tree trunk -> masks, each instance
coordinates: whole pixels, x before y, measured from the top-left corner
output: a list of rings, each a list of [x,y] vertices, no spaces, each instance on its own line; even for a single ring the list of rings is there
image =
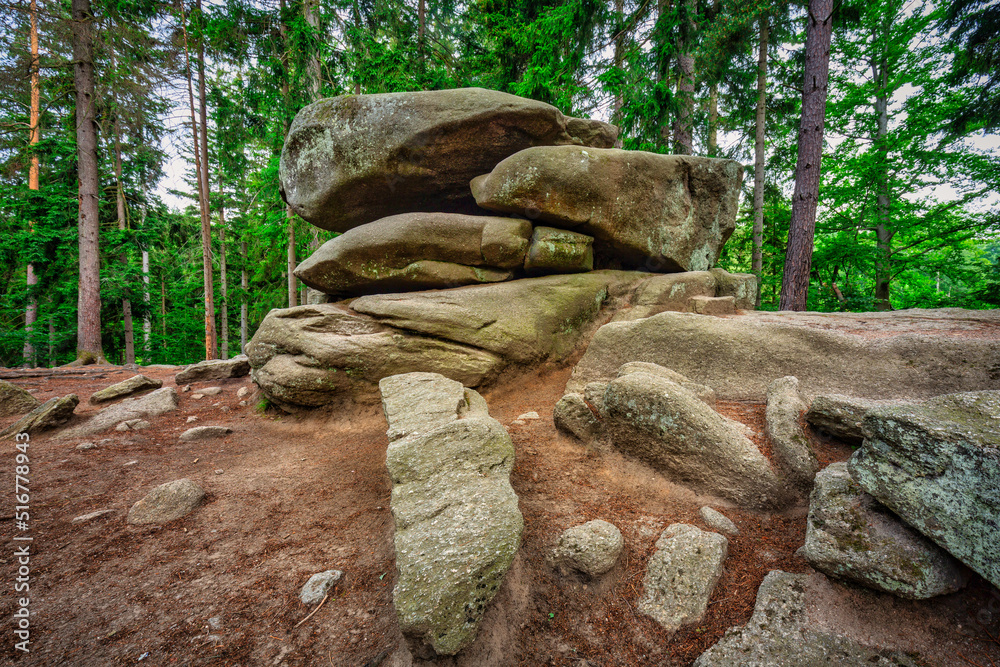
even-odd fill
[[[874,144],[879,156],[879,160],[876,177],[877,198],[876,249],[875,268],[876,272],[875,285],[876,310],[883,311],[892,310],[890,299],[891,267],[891,243],[893,235],[890,214],[888,146],[886,140],[888,128],[888,56],[887,47],[882,52],[879,64],[872,63],[873,79],[878,85],[874,107],[877,117],[877,126]],[[885,25],[883,34],[887,37],[890,26]]]
[[[683,0],[684,13],[679,28],[677,64],[677,86],[678,108],[677,117],[674,124],[673,139],[675,154],[693,155],[693,128],[694,94],[695,89],[693,44],[695,28],[693,16],[695,10],[693,0]]]
[[[142,275],[144,287],[143,297],[145,306],[145,311],[143,319],[143,360],[148,365],[151,351],[150,345],[151,331],[152,323],[149,310],[151,297],[149,288],[150,280],[149,272],[150,268],[149,254],[148,250],[142,249]]]
[[[79,273],[77,361],[84,363],[104,363],[104,358],[101,337],[101,307],[100,284],[99,226],[97,147],[95,112],[95,88],[92,31],[93,18],[89,0],[72,0],[74,80],[76,93],[76,124],[78,171],[78,193]]]
[[[241,281],[242,294],[241,305],[240,346],[240,352],[243,353],[247,344],[248,324],[248,306],[247,301],[248,295],[247,248],[247,244],[245,240],[241,242],[241,258],[242,262]]]
[[[755,308],[759,309],[761,304],[763,230],[763,210],[764,194],[766,103],[766,88],[768,57],[768,42],[769,32],[768,17],[766,13],[760,16],[760,27],[757,82],[757,99],[755,129],[755,170],[753,203],[754,211],[752,265],[752,272],[757,276],[758,286]]]
[[[615,13],[616,21],[615,26],[617,31],[614,37],[614,51],[613,60],[615,69],[620,71],[624,56],[624,30],[623,0],[615,0]],[[620,127],[622,118],[623,92],[620,87],[615,92],[612,104],[611,121],[615,125]],[[623,141],[621,131],[615,141],[614,146],[619,149],[623,148]]]
[[[113,92],[114,112],[114,167],[116,179],[116,206],[118,226],[119,231],[125,231],[127,227],[126,212],[122,178],[120,111],[118,104],[117,92]],[[127,295],[122,298],[124,347],[125,365],[135,365],[134,335],[130,300]],[[124,273],[127,273],[128,265],[127,253],[123,253],[120,257]],[[115,54],[113,46],[110,50],[111,68],[115,70]]]
[[[809,0],[801,121],[798,139],[798,152],[789,236],[783,275],[780,305],[781,310],[806,310],[813,247],[821,163],[832,29],[832,0]]]
[[[718,140],[717,136],[718,128],[718,83],[714,80],[710,86],[709,105],[708,130],[708,157],[716,157],[718,153]],[[713,0],[713,10],[715,15],[718,15],[720,4],[720,0]]]
[[[221,323],[221,359],[228,359],[229,348],[228,323],[228,294],[226,248],[225,223],[223,197],[224,193],[220,182],[219,196],[220,194],[219,209],[220,268]]]
[[[39,191],[39,157],[33,150],[40,140],[40,81],[39,48],[37,24],[37,0],[30,0],[30,25],[29,38],[30,60],[30,114],[29,145],[32,149],[29,167],[29,191]],[[33,263],[29,261],[26,268],[26,282],[28,298],[25,316],[25,341],[23,350],[24,366],[37,366],[36,356],[32,340],[32,334],[38,318],[38,307],[36,289],[38,282]],[[29,233],[34,234],[34,220],[29,225]]]
[[[671,48],[666,44],[655,44],[656,76],[656,83],[661,84],[669,79],[671,67]],[[669,146],[671,142],[671,122],[669,109],[661,109],[660,128],[660,145]],[[664,20],[663,16],[671,11],[673,4],[673,0],[657,0],[657,23]]]
[[[296,258],[294,219],[294,213],[290,205],[285,206],[288,229],[287,258],[287,268],[286,272],[287,280],[288,308],[295,307],[297,303],[297,281],[293,271],[297,265]],[[288,118],[290,107],[290,101],[289,66],[287,54],[289,50],[287,27],[283,21],[279,25],[279,30],[282,40],[284,51],[281,57],[282,64],[285,76],[281,84],[281,89],[284,111],[284,135],[287,136],[290,124]],[[285,0],[281,0],[280,4],[281,14],[284,16]]]
[[[426,68],[426,45],[425,41],[426,19],[426,13],[425,0],[418,0],[418,56],[420,64],[421,74]]]
[[[199,101],[201,158],[200,181],[200,190],[202,194],[202,237],[205,307],[206,359],[214,359],[218,357],[217,336],[215,318],[214,287],[211,241],[209,182],[208,172],[209,164],[207,129],[207,106],[204,38],[202,34],[198,41]],[[203,22],[202,0],[197,0],[198,15]]]

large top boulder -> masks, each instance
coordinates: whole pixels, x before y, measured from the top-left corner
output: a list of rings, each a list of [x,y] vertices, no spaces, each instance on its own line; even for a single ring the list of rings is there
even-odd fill
[[[507,280],[513,276],[512,270],[522,268],[532,233],[532,225],[526,220],[445,213],[408,213],[388,217],[354,228],[327,242],[298,266],[294,273],[307,285],[328,294],[348,296],[439,288]]]
[[[493,169],[502,159],[531,146],[593,142],[603,146],[614,140],[610,126],[580,119],[572,124],[578,140],[567,129],[568,120],[555,106],[496,91],[470,88],[452,90],[341,96],[318,101],[301,109],[292,123],[282,153],[279,172],[283,197],[296,213],[315,225],[338,233],[389,215],[420,210],[467,211],[475,209],[468,185],[470,180]]]
[[[699,271],[709,270],[718,259],[722,246],[733,232],[743,174],[740,163],[730,160],[573,146],[548,146],[526,149],[500,162],[492,172],[474,179],[471,186],[478,205],[489,210],[524,215],[555,227],[568,228],[595,237],[607,260],[620,261],[626,267],[658,272]]]

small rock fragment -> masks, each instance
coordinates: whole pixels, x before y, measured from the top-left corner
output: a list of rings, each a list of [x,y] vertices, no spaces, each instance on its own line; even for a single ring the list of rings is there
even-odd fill
[[[332,569],[312,575],[301,590],[299,596],[302,603],[309,605],[321,602],[333,587],[335,583],[341,579],[343,575],[342,571]]]
[[[193,481],[185,478],[166,483],[156,487],[145,497],[133,505],[128,514],[128,523],[133,525],[156,524],[166,523],[187,515],[199,505],[206,495],[205,491]]]
[[[113,512],[113,509],[105,509],[96,511],[73,518],[71,523],[75,524],[87,522]]]
[[[81,442],[76,447],[77,450],[87,450],[96,448],[98,446],[92,442]]]
[[[729,535],[738,535],[739,531],[733,522],[726,516],[711,507],[705,506],[700,509],[700,515],[707,525],[714,530]]]
[[[623,548],[623,538],[619,529],[611,523],[601,520],[595,520],[568,529],[562,533],[553,554],[554,561],[562,570],[571,569],[579,571],[590,576],[596,576],[607,573],[614,566]]]
[[[183,432],[178,438],[182,441],[192,441],[223,437],[228,434],[232,433],[232,429],[225,426],[211,425],[213,426],[206,426],[194,427]]]

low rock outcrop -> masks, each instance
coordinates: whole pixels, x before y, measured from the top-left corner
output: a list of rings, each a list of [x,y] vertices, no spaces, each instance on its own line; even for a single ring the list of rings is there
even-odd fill
[[[656,551],[650,559],[644,581],[645,596],[638,605],[639,610],[653,618],[668,631],[673,632],[686,625],[700,621],[705,615],[710,598],[723,571],[723,565],[728,549],[728,539],[716,533],[707,532],[686,524],[671,524],[661,535],[656,544]]]
[[[818,473],[810,500],[806,537],[801,553],[813,567],[833,577],[849,580],[867,587],[910,599],[923,599],[956,591],[965,585],[967,577],[963,567],[941,548],[905,524],[874,498],[866,493],[852,480],[845,463],[834,463]]]
[[[868,412],[863,425],[867,438],[849,462],[850,475],[860,486],[908,523],[995,585],[1000,586],[1000,462],[1000,391],[981,391],[938,396],[921,404],[879,408]]]
[[[900,401],[885,401],[835,394],[823,394],[813,399],[805,416],[807,422],[833,436],[854,444],[860,445],[864,438],[862,423],[868,412],[875,408],[900,403]]]
[[[188,383],[212,380],[243,377],[250,373],[250,365],[247,355],[242,354],[227,360],[206,360],[186,367],[175,376],[175,381],[178,386]]]
[[[502,161],[489,174],[473,179],[471,187],[479,206],[494,211],[524,215],[555,227],[567,228],[595,237],[597,255],[631,268],[657,272],[708,270],[717,262],[722,246],[734,230],[743,168],[736,161],[573,146],[550,146],[525,149]]]
[[[438,374],[412,373],[385,378],[380,383],[390,442],[387,452],[387,465],[392,482],[391,509],[395,523],[394,538],[398,576],[393,598],[401,629],[416,656],[453,655],[474,641],[485,610],[499,589],[518,549],[523,525],[516,495],[508,482],[514,461],[514,449],[510,437],[500,423],[490,417],[479,395]]]
[[[55,397],[38,406],[22,418],[0,433],[0,438],[24,432],[30,435],[54,429],[66,423],[72,417],[79,402],[78,395],[70,394],[64,397]]]
[[[139,398],[127,398],[113,405],[106,407],[82,424],[59,434],[63,438],[71,438],[91,435],[131,420],[146,419],[164,414],[177,409],[179,402],[177,394],[173,387],[165,387],[151,392]]]
[[[745,626],[728,630],[722,639],[699,657],[693,667],[788,667],[792,665],[870,665],[874,667],[916,667],[919,663],[902,654],[865,646],[850,638],[818,629],[809,621],[806,609],[806,576],[777,571],[772,571],[766,576],[759,589],[753,615]]]
[[[40,402],[27,391],[11,383],[4,380],[0,380],[0,418],[24,414],[34,409],[39,406]]]
[[[146,496],[134,504],[129,511],[127,518],[128,523],[134,525],[161,524],[181,518],[192,512],[202,501],[207,494],[196,482],[186,478],[159,485]]]

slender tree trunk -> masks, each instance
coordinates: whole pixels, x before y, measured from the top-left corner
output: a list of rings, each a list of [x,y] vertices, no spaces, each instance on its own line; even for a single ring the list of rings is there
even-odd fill
[[[229,348],[228,323],[228,294],[226,248],[225,223],[225,210],[223,202],[224,191],[220,182],[219,194],[220,198],[219,205],[219,229],[220,251],[220,285],[221,307],[221,334],[222,346],[221,359],[228,359]]]
[[[161,337],[163,350],[166,354],[167,349],[166,326],[166,310],[165,287],[165,280],[161,272],[161,302],[160,306],[161,326]]]
[[[759,310],[761,302],[762,266],[763,250],[763,212],[765,173],[766,83],[767,79],[769,23],[767,13],[760,16],[760,26],[757,81],[757,99],[755,129],[755,169],[753,203],[754,211],[752,265],[752,272],[757,276],[758,288],[755,307]]]
[[[214,285],[211,242],[209,182],[208,170],[209,166],[208,138],[207,133],[207,105],[204,36],[200,36],[198,43],[199,101],[201,158],[200,183],[200,190],[202,194],[202,237],[205,307],[206,359],[213,359],[218,357],[217,333],[215,320]],[[197,0],[198,15],[202,20],[202,0]]]
[[[97,130],[95,118],[95,88],[92,31],[93,18],[89,0],[72,0],[74,79],[76,94],[76,125],[79,193],[78,194],[79,272],[77,361],[84,363],[104,363],[104,358],[101,337],[101,316],[99,234],[99,187],[97,161]]]
[[[114,136],[114,167],[116,179],[116,204],[118,228],[121,232],[127,229],[126,211],[122,178],[122,171],[120,113],[118,102],[117,91],[112,95],[115,116],[113,128]],[[135,363],[134,334],[130,300],[127,295],[122,298],[123,322],[123,332],[125,352],[125,364],[131,365]],[[128,263],[127,253],[122,253],[120,259],[123,268],[123,272],[127,273]],[[110,50],[111,68],[115,69],[115,54],[113,46]]]
[[[425,40],[426,22],[426,9],[425,4],[426,0],[418,0],[418,56],[422,74],[426,67],[426,44]]]
[[[295,307],[297,303],[297,281],[293,272],[297,264],[296,260],[294,212],[290,206],[286,204],[286,217],[288,233],[286,272],[287,282],[288,308]],[[279,26],[284,52],[281,57],[285,76],[281,84],[281,91],[285,114],[284,123],[284,135],[287,136],[289,128],[288,116],[290,105],[290,85],[288,79],[289,65],[287,56],[289,49],[287,27],[282,20]],[[284,16],[285,0],[280,0],[281,16]]]
[[[48,363],[50,367],[56,367],[56,347],[55,343],[56,337],[55,314],[55,304],[54,299],[50,298],[48,302],[49,311],[48,322]]]
[[[617,31],[614,36],[614,51],[613,60],[615,69],[621,71],[624,55],[624,44],[625,34],[623,8],[623,0],[615,0],[615,27]],[[612,103],[611,122],[620,128],[621,122],[623,99],[623,92],[620,86],[615,92]],[[616,148],[623,148],[623,139],[620,131],[615,143]]]
[[[877,185],[876,262],[875,260],[876,277],[875,294],[876,308],[881,311],[892,310],[890,299],[891,267],[891,243],[893,235],[890,214],[888,149],[886,139],[888,128],[888,72],[887,54],[884,50],[877,66],[873,63],[873,74],[878,86],[874,107],[877,115],[877,129],[874,143],[879,155]],[[885,26],[886,34],[889,28]]]
[[[714,80],[710,87],[708,129],[708,157],[716,157],[718,153],[718,83]],[[720,4],[720,0],[713,0],[713,9],[715,14],[718,15]]]
[[[666,43],[654,45],[656,52],[656,82],[661,85],[670,78],[671,64],[672,60],[670,55],[671,47]],[[662,146],[671,146],[671,118],[669,110],[661,110],[662,115],[660,119],[660,142]],[[664,20],[664,15],[671,11],[673,4],[673,0],[657,0],[657,23]]]
[[[798,156],[789,235],[782,283],[780,309],[802,311],[806,309],[813,247],[821,163],[832,29],[832,0],[809,0],[801,121],[798,139]]]
[[[685,14],[679,27],[678,52],[676,61],[677,67],[677,82],[678,114],[674,124],[673,135],[674,153],[689,155],[693,154],[693,129],[694,95],[695,86],[693,44],[695,28],[693,17],[695,10],[693,0],[682,0]]]
[[[30,0],[30,23],[29,38],[30,60],[30,116],[29,145],[32,149],[29,166],[29,191],[39,191],[39,158],[33,149],[40,140],[40,81],[39,48],[37,21],[37,0]],[[23,354],[25,366],[37,366],[36,356],[32,340],[32,336],[38,317],[38,306],[36,288],[38,282],[33,263],[29,261],[26,268],[26,281],[28,300],[25,315],[25,339]],[[34,234],[34,220],[29,225],[29,233]]]
[[[150,283],[150,262],[148,250],[142,249],[142,276],[144,285],[143,298],[145,306],[145,311],[143,319],[143,342],[144,362],[148,364],[151,350],[150,344],[152,323],[149,310],[151,298],[149,285]]]
[[[242,268],[241,273],[241,279],[242,297],[241,301],[240,348],[240,352],[243,353],[246,347],[248,330],[248,306],[247,302],[248,296],[247,247],[247,242],[243,240],[240,247]]]

